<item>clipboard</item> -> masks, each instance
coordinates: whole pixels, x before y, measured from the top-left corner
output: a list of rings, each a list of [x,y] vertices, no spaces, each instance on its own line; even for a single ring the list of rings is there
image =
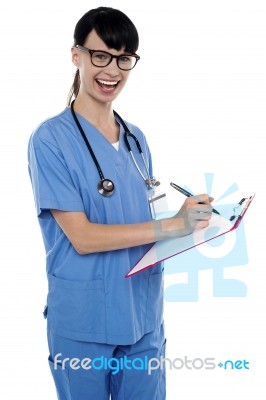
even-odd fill
[[[243,198],[233,209],[230,217],[221,215],[213,214],[208,227],[195,231],[189,235],[181,237],[168,238],[154,243],[150,249],[137,263],[125,276],[126,279],[149,268],[154,266],[158,263],[184,252],[218,237],[229,233],[237,228],[241,222],[246,212],[255,196],[255,194],[247,198]]]

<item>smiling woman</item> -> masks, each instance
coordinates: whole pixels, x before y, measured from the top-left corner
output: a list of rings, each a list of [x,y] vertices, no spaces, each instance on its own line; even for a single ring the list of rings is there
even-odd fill
[[[73,62],[77,69],[67,108],[60,114],[42,123],[34,132],[29,142],[29,168],[38,216],[47,255],[47,270],[49,289],[47,305],[45,309],[48,325],[49,362],[57,390],[59,399],[108,399],[111,393],[113,400],[165,399],[165,368],[160,368],[149,375],[137,370],[124,370],[112,376],[111,370],[93,370],[86,374],[80,370],[63,368],[54,363],[57,354],[70,359],[98,358],[145,357],[149,359],[164,357],[165,345],[163,314],[163,266],[160,262],[153,268],[131,279],[124,279],[125,275],[150,247],[153,242],[172,236],[186,235],[201,227],[207,226],[211,215],[210,197],[206,194],[188,198],[174,217],[156,221],[152,218],[149,199],[153,198],[158,183],[153,176],[150,151],[144,134],[133,124],[126,124],[112,108],[112,104],[127,82],[130,72],[137,64],[138,34],[134,25],[125,14],[116,9],[100,7],[89,11],[77,23],[74,34],[74,43],[71,49]],[[103,179],[105,171],[111,179]]]
[[[75,107],[77,111],[82,113],[81,109],[85,99],[90,102],[90,106],[93,107],[94,101],[97,100],[102,103],[103,106],[106,106],[106,102],[110,102],[114,100],[124,87],[128,78],[131,67],[131,63],[128,63],[130,68],[124,69],[120,69],[121,57],[125,57],[124,45],[120,50],[113,50],[116,54],[108,52],[109,48],[98,35],[95,29],[90,32],[85,41],[85,46],[76,45],[72,47],[72,60],[77,69],[79,77],[79,82],[78,87],[72,89],[76,98]],[[113,61],[114,58],[116,62]]]
[[[127,16],[120,11],[113,12],[112,18],[107,18],[103,8],[99,8],[99,13],[86,13],[79,21],[76,26],[74,33],[74,44],[73,49],[76,48],[89,53],[91,57],[91,62],[94,66],[101,67],[106,67],[111,63],[114,57],[116,57],[117,65],[121,70],[129,70],[134,67],[139,58],[135,53],[138,49],[139,41],[138,33],[134,25]],[[122,48],[126,53],[129,56],[134,54],[135,57],[130,59],[130,68],[123,68],[124,66],[121,60],[123,60],[123,54],[112,55],[107,51],[111,48],[117,50],[118,53]],[[80,72],[78,67],[69,96],[69,105],[73,95],[77,97],[80,87]],[[100,39],[100,44],[98,41],[93,43],[96,47],[85,47],[90,32],[94,36]],[[107,50],[106,52],[102,51],[98,52],[100,50]]]

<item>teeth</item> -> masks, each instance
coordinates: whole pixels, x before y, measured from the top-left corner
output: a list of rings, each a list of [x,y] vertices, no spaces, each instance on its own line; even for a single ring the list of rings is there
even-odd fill
[[[102,84],[112,86],[117,84],[119,82],[117,81],[112,82],[108,81],[100,80],[98,78],[98,82]]]

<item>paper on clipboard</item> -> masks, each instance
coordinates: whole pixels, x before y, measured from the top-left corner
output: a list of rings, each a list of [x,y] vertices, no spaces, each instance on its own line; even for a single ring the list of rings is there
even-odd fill
[[[130,277],[142,271],[155,265],[159,262],[163,261],[195,247],[232,231],[238,227],[245,214],[255,195],[253,195],[246,199],[247,200],[243,207],[242,212],[231,221],[225,216],[213,214],[209,226],[205,228],[195,231],[191,234],[186,236],[167,239],[156,242],[151,248],[126,275],[126,278]]]

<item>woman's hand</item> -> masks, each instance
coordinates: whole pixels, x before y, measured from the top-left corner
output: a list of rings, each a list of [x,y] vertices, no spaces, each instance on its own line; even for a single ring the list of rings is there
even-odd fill
[[[163,239],[167,237],[179,237],[188,235],[192,233],[193,231],[207,227],[209,225],[209,221],[212,215],[212,207],[211,203],[214,199],[206,194],[199,194],[199,195],[188,197],[184,202],[181,208],[176,215],[171,218],[162,220],[155,221],[155,241]]]
[[[187,235],[191,233],[195,230],[204,228],[208,226],[210,219],[212,215],[212,207],[211,203],[213,200],[213,198],[208,196],[208,194],[200,194],[198,195],[189,197],[186,199],[178,213],[172,218],[178,219],[180,233],[182,236]]]

